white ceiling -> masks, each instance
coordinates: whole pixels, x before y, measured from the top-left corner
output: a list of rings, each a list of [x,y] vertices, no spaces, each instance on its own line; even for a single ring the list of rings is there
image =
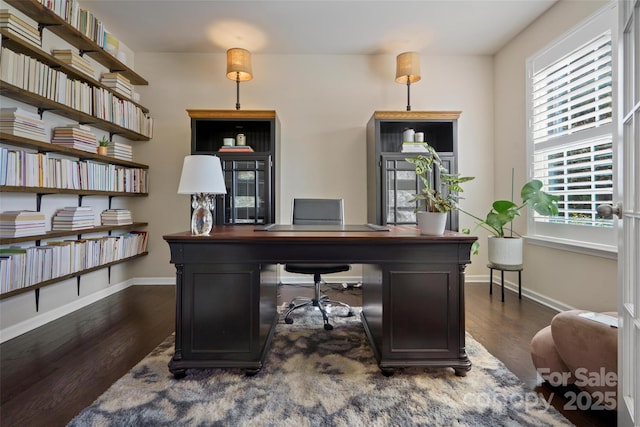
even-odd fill
[[[81,4],[106,23],[107,28],[135,52],[170,52],[221,53],[232,47],[242,47],[258,54],[397,54],[404,51],[413,50],[432,55],[492,55],[553,4],[555,0],[271,0],[83,0]]]

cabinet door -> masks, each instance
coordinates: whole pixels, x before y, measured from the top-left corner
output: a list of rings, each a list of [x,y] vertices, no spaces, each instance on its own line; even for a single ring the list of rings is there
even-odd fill
[[[421,188],[421,184],[417,178],[413,165],[404,159],[411,156],[383,155],[381,165],[382,163],[382,216],[383,224],[416,224],[416,216],[414,212],[417,205],[415,202],[410,202],[413,197]]]
[[[415,210],[417,206],[417,202],[411,202],[414,195],[422,190],[422,184],[416,175],[414,166],[405,159],[414,156],[413,152],[403,154],[386,154],[381,156],[382,196],[382,223],[399,225],[404,224],[416,224]],[[447,230],[457,230],[457,212],[450,212],[447,222]],[[441,156],[442,162],[451,173],[455,173],[455,163],[452,156]],[[433,172],[429,176],[432,186],[440,186],[439,175],[436,170],[435,179]]]
[[[273,222],[271,182],[271,157],[268,155],[244,156],[237,158],[225,157],[221,160],[227,189],[227,193],[219,206],[216,220],[217,224],[265,224]]]

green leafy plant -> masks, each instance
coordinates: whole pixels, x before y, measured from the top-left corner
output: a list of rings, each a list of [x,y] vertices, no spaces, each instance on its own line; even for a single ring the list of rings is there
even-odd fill
[[[497,200],[492,203],[492,207],[484,219],[462,209],[458,210],[476,220],[477,227],[481,227],[488,231],[496,238],[512,237],[514,233],[512,226],[509,230],[509,236],[505,236],[505,228],[508,224],[512,224],[513,220],[520,215],[520,211],[527,206],[531,206],[534,211],[542,215],[548,216],[557,215],[558,211],[557,201],[559,197],[542,191],[543,183],[534,179],[524,184],[521,191],[522,204],[518,205],[515,202],[507,200]],[[479,242],[475,241],[472,245],[471,252],[476,256],[479,251]],[[467,228],[461,231],[469,235],[472,231]]]
[[[543,183],[539,180],[534,179],[524,184],[520,192],[522,200],[522,204],[518,205],[512,201],[506,200],[497,200],[493,202],[491,210],[487,213],[486,218],[483,219],[462,209],[460,211],[476,220],[478,226],[483,228],[491,233],[496,237],[505,237],[505,227],[513,221],[520,213],[525,206],[529,206],[536,212],[542,215],[548,216],[557,215],[558,211],[557,201],[559,197],[542,191]],[[513,236],[513,230],[510,228],[510,235]]]
[[[415,210],[415,213],[425,208],[427,212],[440,212],[445,213],[458,208],[458,202],[461,198],[458,194],[464,192],[460,184],[474,179],[474,177],[462,177],[457,174],[451,174],[444,165],[441,159],[435,149],[426,143],[427,151],[428,155],[419,155],[405,160],[414,165],[415,171],[422,184],[422,188],[420,192],[414,195],[410,202],[418,202]],[[433,186],[429,176],[433,173],[439,173],[439,186]]]
[[[100,147],[107,147],[110,145],[110,141],[108,140],[106,136],[103,136],[98,143]]]

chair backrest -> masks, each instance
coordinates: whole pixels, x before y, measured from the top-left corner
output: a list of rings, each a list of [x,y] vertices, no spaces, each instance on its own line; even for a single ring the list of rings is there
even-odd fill
[[[317,199],[295,198],[293,201],[293,216],[292,220],[293,224],[311,225],[332,224],[344,224],[344,214],[343,199]]]

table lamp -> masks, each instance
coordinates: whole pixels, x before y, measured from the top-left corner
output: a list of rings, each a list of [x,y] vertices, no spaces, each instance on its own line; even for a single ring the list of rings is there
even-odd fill
[[[183,166],[178,190],[178,194],[192,194],[192,206],[193,210],[191,222],[191,231],[193,235],[208,235],[212,229],[213,221],[213,217],[212,213],[215,203],[215,195],[220,194],[226,194],[225,182],[220,160],[217,156],[205,155],[191,155],[184,158]]]

